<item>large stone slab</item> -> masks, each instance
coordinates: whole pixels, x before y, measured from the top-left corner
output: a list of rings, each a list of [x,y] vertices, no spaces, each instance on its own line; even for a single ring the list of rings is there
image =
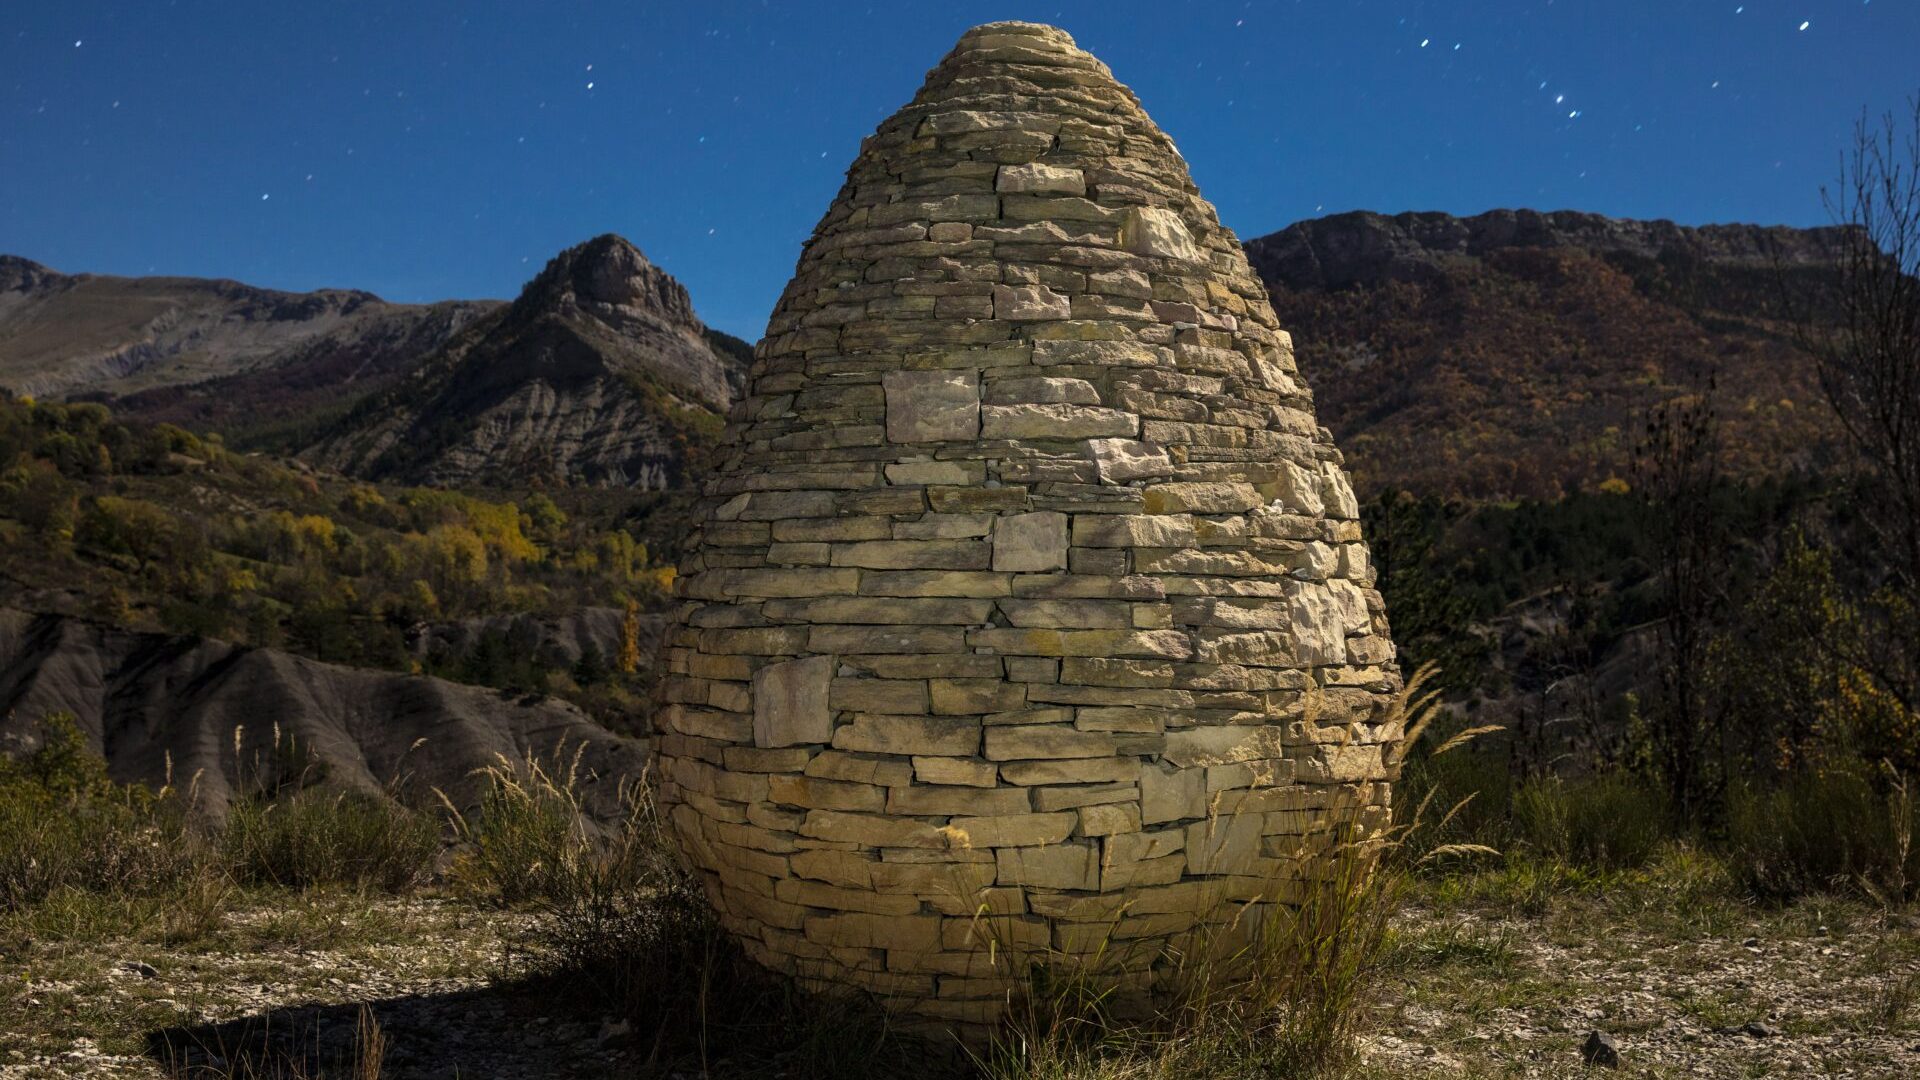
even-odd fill
[[[981,412],[982,436],[991,439],[1075,439],[1105,436],[1129,436],[1139,433],[1140,418],[1123,410],[1061,403],[984,406]]]
[[[1052,510],[1032,513],[1008,515],[996,518],[993,525],[991,566],[993,570],[1036,572],[1065,569],[1067,565],[1068,517]]]
[[[1128,210],[1121,223],[1119,235],[1120,246],[1126,250],[1140,254],[1185,261],[1198,261],[1202,257],[1198,246],[1177,213],[1165,208],[1151,207],[1135,207]]]
[[[969,440],[979,435],[979,390],[977,374],[971,372],[951,371],[893,371],[883,374],[882,381],[885,394],[887,439],[895,444]]]
[[[810,743],[824,744],[832,738],[833,717],[828,698],[835,665],[832,657],[816,656],[770,665],[755,673],[753,680],[753,740],[757,747],[776,747]]]
[[[1000,166],[994,187],[999,192],[1080,195],[1086,192],[1085,174],[1079,169],[1036,163]]]

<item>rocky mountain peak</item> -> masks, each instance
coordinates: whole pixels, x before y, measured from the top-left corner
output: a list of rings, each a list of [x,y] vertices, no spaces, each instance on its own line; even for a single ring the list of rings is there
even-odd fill
[[[424,360],[408,380],[360,407],[300,454],[309,461],[352,474],[444,485],[544,482],[674,489],[692,484],[694,464],[745,379],[745,345],[703,326],[684,287],[624,238],[606,233],[559,253],[526,285],[510,306]]]
[[[549,311],[559,307],[580,308],[606,321],[646,314],[671,323],[699,325],[687,290],[677,280],[650,262],[635,244],[611,232],[598,236],[557,254],[540,273],[526,285],[514,306],[523,311]]]
[[[105,399],[124,414],[220,431],[237,445],[251,441],[355,476],[443,484],[582,483],[674,490],[691,484],[700,458],[745,379],[751,346],[703,326],[684,287],[621,236],[605,233],[559,253],[508,303],[485,301],[402,306],[359,290],[279,291],[222,279],[65,275],[18,256],[0,256],[0,387],[42,398]]]

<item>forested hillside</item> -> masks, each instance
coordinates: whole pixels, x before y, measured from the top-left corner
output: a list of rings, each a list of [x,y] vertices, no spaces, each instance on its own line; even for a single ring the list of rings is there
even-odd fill
[[[1323,420],[1335,433],[1364,492],[1397,486],[1423,494],[1481,499],[1544,498],[1626,485],[1647,411],[1665,400],[1713,393],[1727,475],[1748,478],[1828,469],[1836,460],[1838,429],[1820,394],[1811,358],[1795,342],[1784,298],[1816,296],[1831,288],[1830,231],[1731,226],[1698,229],[1585,214],[1499,211],[1466,220],[1442,214],[1348,214],[1300,223],[1246,245],[1267,284],[1282,325],[1290,330]]]
[[[49,404],[0,396],[0,547],[9,553],[0,570],[0,606],[88,615],[133,629],[161,629],[290,650],[322,660],[404,670],[419,660],[409,640],[419,626],[515,613],[566,613],[589,607],[656,607],[666,596],[673,575],[636,536],[648,499],[597,500],[563,491],[497,495],[376,485],[331,477],[227,449],[217,437],[201,437],[171,425],[123,421],[99,404]],[[498,682],[505,669],[471,673],[471,681]],[[615,656],[595,661],[610,670]]]

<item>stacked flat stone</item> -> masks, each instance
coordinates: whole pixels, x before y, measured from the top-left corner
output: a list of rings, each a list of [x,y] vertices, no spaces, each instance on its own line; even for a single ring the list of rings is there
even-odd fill
[[[1098,958],[1124,992],[1148,992],[1194,937],[1248,925],[1245,904],[1298,901],[1336,827],[1384,819],[1396,668],[1351,489],[1259,282],[1168,140],[1106,68],[1054,27],[1000,22],[968,31],[909,103],[868,138],[773,314],[708,492],[711,510],[684,566],[656,723],[657,773],[674,832],[729,928],[760,962],[814,985],[864,987],[916,1016],[963,1025],[991,1022],[1024,963]]]

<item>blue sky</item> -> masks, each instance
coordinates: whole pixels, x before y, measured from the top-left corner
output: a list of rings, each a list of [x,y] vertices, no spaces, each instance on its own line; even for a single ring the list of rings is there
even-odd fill
[[[261,2],[18,3],[0,8],[0,248],[72,272],[222,276],[280,288],[360,287],[400,301],[510,295],[557,250],[601,232],[621,232],[686,284],[709,323],[753,339],[864,135],[906,100],[966,26],[1003,17],[1055,22],[1108,63],[1181,147],[1202,190],[1243,238],[1347,209],[1472,211],[1519,206],[1704,222],[1821,223],[1819,194],[1860,111],[1898,108],[1920,88],[1920,5],[1911,0],[1759,2],[1317,3],[787,3]]]

